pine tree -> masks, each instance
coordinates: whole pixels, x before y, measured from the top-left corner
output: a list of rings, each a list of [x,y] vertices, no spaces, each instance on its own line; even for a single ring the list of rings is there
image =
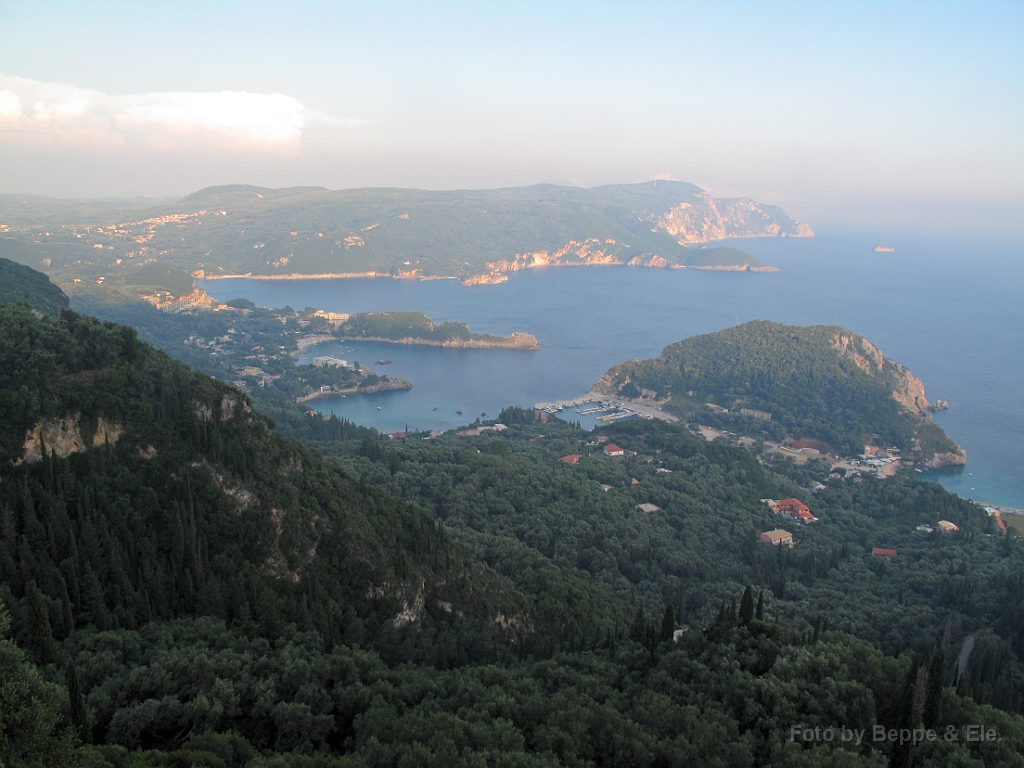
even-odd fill
[[[753,600],[752,587],[748,584],[742,596],[739,611],[739,620],[741,624],[748,625],[753,620],[754,614],[754,605]]]
[[[675,627],[675,618],[673,608],[671,604],[666,606],[661,628],[660,639],[662,642],[673,639]]]
[[[89,743],[91,734],[88,722],[88,714],[84,694],[82,690],[77,670],[70,658],[66,670],[66,680],[69,694],[70,716],[72,728],[76,735],[82,742]]]

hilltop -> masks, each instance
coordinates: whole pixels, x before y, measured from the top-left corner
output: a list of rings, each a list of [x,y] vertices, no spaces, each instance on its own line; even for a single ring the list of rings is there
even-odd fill
[[[0,253],[18,251],[11,257],[34,266],[42,262],[63,284],[99,280],[140,284],[154,280],[155,274],[132,275],[151,260],[184,273],[209,278],[233,275],[264,277],[377,276],[424,279],[454,277],[470,285],[503,281],[511,271],[553,265],[624,264],[657,268],[703,267],[759,269],[765,266],[741,250],[693,246],[729,238],[814,236],[812,230],[776,207],[745,199],[717,199],[690,183],[661,181],[586,189],[549,185],[493,190],[430,191],[403,189],[357,189],[333,191],[321,188],[272,189],[241,185],[207,188],[176,202],[140,209],[69,206],[65,201],[34,199],[30,211],[13,198],[0,198]]]
[[[21,301],[29,303],[34,309],[54,317],[58,315],[60,310],[69,306],[69,298],[43,274],[35,270],[4,258],[0,258],[0,305]]]
[[[885,357],[869,340],[838,326],[788,326],[761,320],[668,345],[656,359],[627,361],[610,369],[595,386],[596,391],[628,398],[659,401],[678,413],[725,409],[742,418],[742,410],[771,415],[771,421],[785,429],[792,437],[822,440],[841,455],[859,455],[873,440],[886,447],[895,446],[927,466],[963,463],[966,454],[926,417],[935,407],[926,399],[922,382],[905,367]],[[744,425],[732,418],[731,425],[755,431],[766,426],[753,415]]]

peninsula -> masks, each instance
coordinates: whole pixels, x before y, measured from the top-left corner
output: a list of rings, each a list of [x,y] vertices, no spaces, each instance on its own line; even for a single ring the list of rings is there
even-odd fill
[[[627,361],[608,370],[591,392],[657,405],[685,419],[763,437],[766,432],[774,439],[820,444],[835,455],[854,456],[876,449],[898,448],[907,463],[930,469],[966,463],[966,453],[927,417],[931,412],[948,407],[944,401],[928,402],[922,382],[905,367],[885,357],[869,340],[838,326],[788,326],[765,321],[756,321],[710,334],[693,337],[666,347],[657,359]]]
[[[506,337],[493,335],[472,333],[464,322],[448,322],[436,323],[423,313],[407,312],[378,312],[352,314],[337,322],[334,335],[341,339],[353,341],[370,341],[401,344],[438,346],[452,348],[536,350],[541,347],[534,336],[527,333],[515,332]]]
[[[502,283],[510,272],[537,267],[612,264],[652,268],[684,268],[769,271],[760,261],[738,249],[720,247],[720,241],[756,237],[812,237],[813,230],[777,207],[742,198],[719,200],[693,184],[669,181],[584,188],[548,185],[492,190],[431,191],[408,189],[378,189],[268,188],[240,185],[207,188],[175,202],[138,209],[98,201],[87,209],[44,198],[34,198],[30,207],[0,195],[0,255],[44,271],[69,294],[95,283],[114,284],[137,281],[133,275],[142,265],[156,263],[198,278],[306,279],[377,277],[404,279],[457,279],[468,286]]]

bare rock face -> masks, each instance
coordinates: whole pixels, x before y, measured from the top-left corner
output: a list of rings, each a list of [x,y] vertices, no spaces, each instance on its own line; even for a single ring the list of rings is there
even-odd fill
[[[700,243],[728,238],[767,237],[814,237],[814,232],[810,227],[792,218],[779,207],[761,204],[746,198],[726,199],[714,199],[706,192],[694,193],[694,202],[681,202],[656,219],[657,225],[678,239],[679,244]]]
[[[967,458],[966,451],[961,449],[956,453],[937,453],[932,458],[927,460],[923,465],[925,469],[934,470],[940,469],[951,466],[962,466],[966,464]]]
[[[893,384],[893,398],[909,411],[917,414],[924,415],[935,408],[925,397],[925,390],[922,381],[902,365],[886,358],[880,350],[868,340],[854,334],[838,333],[832,337],[832,346],[844,357],[854,362],[861,370],[870,375],[878,375],[884,372],[892,376]]]
[[[17,463],[27,462],[32,463],[42,460],[42,450],[53,451],[58,458],[64,458],[72,454],[84,451],[89,447],[100,447],[107,444],[114,445],[122,433],[122,425],[103,417],[99,418],[90,439],[88,434],[83,435],[81,414],[77,413],[61,417],[41,420],[26,436],[23,457]]]

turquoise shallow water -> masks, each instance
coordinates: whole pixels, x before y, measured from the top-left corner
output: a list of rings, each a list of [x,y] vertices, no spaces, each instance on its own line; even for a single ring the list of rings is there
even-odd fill
[[[990,503],[1024,508],[1024,318],[1024,247],[891,237],[896,254],[874,254],[875,234],[870,238],[833,236],[802,240],[744,240],[739,246],[783,272],[758,274],[620,267],[550,268],[518,273],[502,285],[465,288],[450,280],[421,282],[386,279],[261,281],[238,278],[201,283],[217,299],[248,298],[263,306],[315,307],[335,311],[420,311],[437,320],[462,320],[478,333],[530,332],[545,346],[540,351],[458,350],[371,343],[327,344],[316,346],[315,354],[332,353],[415,383],[413,390],[319,401],[318,408],[382,430],[447,429],[465,424],[484,413],[493,418],[505,404],[530,405],[584,394],[609,366],[627,359],[656,356],[667,343],[759,318],[794,324],[838,324],[863,335],[923,379],[929,399],[948,399],[952,408],[934,418],[969,454],[964,470],[936,474],[939,482],[961,495]],[[392,359],[390,366],[375,366],[377,359]]]

